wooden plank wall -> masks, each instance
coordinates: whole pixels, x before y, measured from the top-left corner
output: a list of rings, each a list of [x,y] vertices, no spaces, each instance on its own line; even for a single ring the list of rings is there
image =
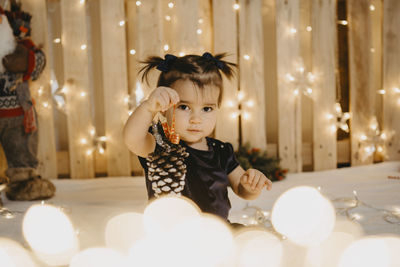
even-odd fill
[[[64,63],[64,77],[67,86],[66,89],[68,136],[71,178],[90,178],[94,177],[93,153],[90,152],[92,140],[90,132],[93,127],[91,112],[91,105],[89,91],[90,82],[89,81],[89,70],[87,49],[88,41],[87,35],[86,10],[85,2],[65,0],[61,0],[62,36]]]
[[[298,32],[299,28],[299,6],[300,4],[298,0],[291,1],[277,1],[276,6],[277,61],[278,91],[278,130],[279,156],[281,159],[281,164],[283,168],[287,168],[291,172],[298,172],[302,170],[301,145],[302,145],[301,130],[301,98],[294,95],[294,88],[286,80],[287,74],[295,71],[295,61],[300,59],[300,45]]]
[[[384,111],[383,115],[384,119],[384,130],[389,138],[387,142],[387,155],[389,160],[400,160],[400,88],[400,78],[399,74],[400,64],[400,2],[396,0],[385,0],[383,4],[383,15],[384,19],[383,26],[383,78],[384,88],[386,91],[384,98]]]
[[[336,37],[336,0],[331,0],[323,1],[313,0],[312,5],[312,54],[313,74],[317,77],[314,84],[313,96],[314,102],[314,112],[313,135],[314,141],[313,145],[314,163],[314,170],[334,169],[337,165],[337,153],[336,148],[337,144],[336,137],[336,131],[332,131],[332,125],[335,125],[336,117],[334,114],[334,104],[336,99],[335,60],[336,55],[335,51],[337,42]],[[329,115],[333,115],[332,119]]]
[[[109,176],[129,176],[131,172],[129,151],[123,142],[123,135],[122,133],[123,127],[128,117],[128,108],[127,103],[123,100],[128,96],[126,47],[125,28],[125,13],[123,0],[100,0],[101,37],[103,69],[104,99],[105,130],[107,141],[107,172]]]
[[[237,51],[237,12],[232,8],[235,3],[235,0],[221,0],[219,1],[213,1],[213,39],[214,53],[228,53],[226,60],[238,64]],[[236,71],[236,76],[230,80],[224,78],[224,92],[219,114],[218,115],[215,133],[216,138],[232,143],[232,144],[236,150],[239,144],[239,131],[238,118],[235,114],[237,111],[237,92],[238,84],[237,79],[238,75],[238,71]]]
[[[358,1],[347,1],[347,7],[349,34],[349,67],[350,73],[349,77],[350,81],[350,111],[352,115],[351,122],[351,148],[352,154],[351,161],[352,165],[356,165],[369,164],[373,162],[373,157],[366,154],[366,146],[361,141],[362,135],[369,136],[372,134],[369,127],[375,114],[375,96],[376,92],[373,91],[371,84],[371,72],[372,68],[370,51],[371,47],[371,32],[370,9],[370,0],[360,0]]]
[[[267,146],[265,120],[265,106],[264,81],[263,77],[264,69],[263,44],[263,33],[262,29],[263,23],[261,15],[262,9],[262,0],[256,0],[250,1],[240,0],[239,26],[239,54],[238,54],[240,74],[240,91],[243,92],[244,100],[241,104],[243,112],[241,116],[242,125],[243,143],[249,143],[252,147],[256,147],[265,150]]]

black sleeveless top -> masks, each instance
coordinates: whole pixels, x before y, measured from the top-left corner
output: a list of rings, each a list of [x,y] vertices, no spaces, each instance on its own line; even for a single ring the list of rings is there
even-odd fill
[[[195,202],[203,212],[211,213],[219,216],[226,220],[228,216],[231,205],[228,196],[228,187],[230,183],[228,179],[228,174],[234,170],[239,164],[234,154],[232,144],[223,142],[213,138],[206,137],[208,147],[208,151],[195,149],[188,146],[185,142],[181,140],[180,144],[186,147],[186,150],[189,154],[185,161],[187,166],[186,181],[185,187],[182,194]],[[148,170],[145,158],[138,157],[141,164],[145,171],[146,181],[146,185],[149,199],[154,197],[151,183],[148,178]]]

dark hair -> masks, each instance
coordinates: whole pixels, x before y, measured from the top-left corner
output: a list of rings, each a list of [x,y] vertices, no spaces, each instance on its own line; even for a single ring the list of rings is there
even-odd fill
[[[146,65],[140,69],[139,73],[143,71],[142,79],[142,83],[145,79],[148,85],[148,77],[149,71],[155,68],[162,70],[157,82],[157,86],[165,86],[169,87],[178,80],[189,80],[196,84],[199,88],[203,88],[206,85],[213,85],[220,89],[220,92],[218,100],[219,105],[221,102],[223,91],[223,85],[221,72],[229,79],[234,76],[234,69],[237,65],[233,63],[221,60],[222,58],[226,57],[226,53],[223,53],[212,56],[208,53],[206,53],[202,56],[196,55],[188,55],[180,57],[176,57],[171,55],[167,55],[165,60],[164,58],[154,56],[148,57],[147,60],[140,62]]]

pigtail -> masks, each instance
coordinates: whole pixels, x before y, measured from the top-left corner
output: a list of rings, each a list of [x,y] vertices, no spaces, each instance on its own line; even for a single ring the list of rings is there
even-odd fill
[[[227,56],[227,53],[221,53],[216,55],[215,54],[214,58],[222,63],[222,68],[219,68],[225,76],[229,79],[231,79],[235,74],[235,69],[237,68],[237,64],[223,60],[221,60]]]
[[[139,70],[139,74],[142,73],[142,75],[141,80],[143,84],[144,80],[149,86],[148,78],[149,72],[153,69],[158,67],[165,60],[160,57],[154,56],[150,56],[152,57],[148,57],[147,60],[139,62],[142,64],[146,64]]]

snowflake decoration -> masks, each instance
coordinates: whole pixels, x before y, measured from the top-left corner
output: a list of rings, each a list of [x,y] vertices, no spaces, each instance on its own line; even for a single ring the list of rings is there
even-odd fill
[[[306,72],[304,67],[302,63],[301,63],[297,69],[292,73],[287,73],[285,76],[286,81],[294,88],[293,92],[296,96],[300,94],[300,92],[309,97],[311,97],[313,91],[312,88],[313,84],[315,80],[315,76],[310,72]]]
[[[349,132],[349,128],[347,122],[350,118],[350,113],[348,112],[344,112],[343,114],[342,109],[340,103],[336,102],[338,103],[335,103],[335,114],[337,119],[336,122],[336,129],[338,129],[339,128],[348,133]]]

